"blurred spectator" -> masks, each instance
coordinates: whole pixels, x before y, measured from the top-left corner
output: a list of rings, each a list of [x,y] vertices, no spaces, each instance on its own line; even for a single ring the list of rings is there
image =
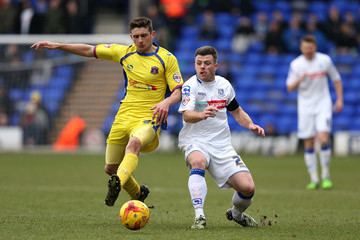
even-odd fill
[[[265,48],[267,53],[274,54],[278,54],[284,52],[284,44],[285,46],[282,36],[281,28],[278,22],[274,21],[273,20],[270,24],[268,33],[266,34],[265,39]]]
[[[271,122],[267,122],[265,125],[264,130],[265,128],[266,136],[277,136],[279,135],[275,125]]]
[[[214,14],[211,10],[208,10],[203,13],[203,21],[200,27],[200,31],[199,36],[201,40],[217,40],[219,37],[219,33],[217,29],[218,26],[216,24]]]
[[[335,39],[337,53],[342,54],[347,54],[351,53],[353,54],[357,54],[357,50],[358,44],[355,31],[351,27],[350,25],[346,23],[342,23],[340,27],[340,32],[337,36],[336,41]]]
[[[334,6],[333,6],[329,8],[327,18],[324,23],[324,26],[326,33],[327,38],[334,42],[336,41],[337,37],[340,32],[341,20],[338,8]]]
[[[31,98],[25,108],[25,111],[22,116],[21,121],[21,125],[23,129],[24,145],[43,145],[48,143],[48,135],[50,127],[50,120],[48,112],[42,104],[40,92],[35,91],[31,93]]]
[[[159,0],[160,4],[165,14],[166,18],[166,22],[167,22],[169,27],[170,35],[173,39],[177,39],[177,35],[178,37],[180,30],[184,23],[184,18],[186,15],[188,10],[188,6],[192,3],[193,0]],[[175,41],[171,41],[170,43],[169,50],[173,50],[174,49],[174,45],[173,45]]]
[[[317,48],[320,52],[324,52],[323,53],[328,51],[327,44],[328,46],[328,42],[323,33],[318,29],[316,20],[313,17],[312,20],[309,20],[306,25],[306,33],[310,35],[313,35],[316,39],[318,48]]]
[[[66,33],[73,34],[83,33],[82,32],[82,25],[81,18],[79,12],[79,8],[78,4],[76,0],[70,0],[66,3],[65,10],[65,25]]]
[[[19,47],[19,45],[13,44],[6,45],[6,46],[2,60],[6,61],[7,67],[0,72],[0,77],[1,77],[7,81],[5,83],[8,88],[16,87],[14,88],[21,88],[23,89],[28,87],[29,83],[29,70],[27,70],[21,69],[21,55]],[[16,68],[16,71],[12,70]]]
[[[290,20],[290,22],[289,26],[283,33],[283,40],[285,43],[286,51],[292,53],[298,53],[300,52],[299,47],[301,37],[305,34],[301,28],[301,23],[302,25],[301,18],[297,15],[293,15]]]
[[[47,21],[46,16],[48,9],[48,1],[46,0],[39,0],[32,2],[34,11],[34,14],[31,20],[31,24],[30,26],[29,33],[34,34],[40,34],[44,33],[44,29],[46,22]]]
[[[45,18],[44,33],[51,34],[58,34],[65,33],[65,28],[64,17],[63,12],[61,6],[61,0],[50,0],[49,4],[49,8],[45,16]]]
[[[157,34],[156,39],[158,40],[160,45],[168,49],[170,38],[168,29],[167,24],[164,18],[159,12],[158,6],[154,4],[150,5],[149,5],[146,9],[146,13],[145,15],[152,20],[154,30],[158,33]]]
[[[266,34],[268,30],[268,18],[265,12],[258,12],[256,16],[256,19],[254,25],[254,29],[257,39],[263,41],[265,38]]]
[[[22,0],[19,2],[19,6],[17,20],[17,32],[23,34],[29,34],[30,32],[31,25],[34,14],[34,11],[29,0]]]
[[[235,35],[233,39],[232,45],[232,49],[236,52],[240,52],[241,53],[246,51],[251,43],[255,38],[255,31],[253,27],[253,25],[250,18],[244,16],[239,18],[238,25],[236,26]]]
[[[14,33],[15,29],[15,23],[14,25],[16,18],[16,11],[15,7],[11,4],[10,0],[3,0],[1,1],[0,2],[0,34],[3,34]]]
[[[358,32],[359,32],[360,28],[359,30],[360,24],[360,19],[357,21],[356,21],[354,16],[352,12],[348,11],[344,14],[344,18],[343,23],[345,23],[350,26],[353,30],[353,31]]]
[[[13,110],[12,107],[12,103],[10,99],[8,94],[7,89],[3,83],[0,83],[0,126],[5,126],[9,124],[9,118],[11,115]]]
[[[284,17],[283,13],[279,10],[274,10],[272,13],[272,20],[277,22],[278,23],[280,27],[280,31],[283,32],[287,27],[288,29],[288,24]],[[298,14],[296,11],[294,14],[295,17],[299,19],[300,23],[302,20],[301,14]]]

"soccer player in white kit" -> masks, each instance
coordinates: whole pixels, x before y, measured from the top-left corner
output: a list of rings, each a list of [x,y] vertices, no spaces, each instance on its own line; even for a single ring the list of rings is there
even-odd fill
[[[256,221],[250,216],[243,212],[250,206],[255,189],[255,185],[251,174],[241,158],[234,149],[231,143],[231,139],[230,130],[227,119],[227,110],[234,117],[238,124],[250,130],[254,133],[261,136],[265,136],[264,129],[253,123],[250,117],[239,105],[235,98],[235,92],[229,81],[222,77],[214,74],[217,68],[217,53],[216,49],[210,46],[205,46],[197,49],[195,53],[195,66],[196,74],[184,83],[182,90],[182,102],[179,108],[179,112],[183,113],[183,127],[179,134],[179,147],[184,151],[187,164],[190,168],[190,173],[188,181],[188,186],[193,206],[195,210],[195,220],[191,228],[196,229],[203,229],[206,225],[206,220],[204,212],[204,204],[207,191],[207,185],[205,179],[205,169],[207,169],[220,188],[227,188],[232,187],[235,191],[232,198],[233,207],[227,210],[226,216],[229,220],[233,220],[242,226],[251,227],[257,226]]]
[[[288,91],[298,90],[298,137],[304,140],[304,146],[305,150],[304,157],[305,162],[311,181],[306,188],[311,190],[320,188],[320,186],[324,189],[331,189],[333,185],[330,179],[329,165],[331,156],[330,137],[332,117],[332,111],[341,112],[343,108],[343,89],[340,75],[328,55],[321,53],[315,51],[317,47],[315,37],[308,35],[302,38],[300,45],[300,49],[302,54],[291,62],[288,77],[286,82]],[[321,149],[319,154],[320,158],[321,172],[321,186],[320,182],[317,169],[317,158],[314,145],[316,139],[319,141]],[[333,108],[328,83],[328,75],[332,79],[336,93],[336,101]]]

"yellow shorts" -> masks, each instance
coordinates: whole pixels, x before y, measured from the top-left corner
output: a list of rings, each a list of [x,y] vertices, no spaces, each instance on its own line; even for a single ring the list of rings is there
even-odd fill
[[[149,152],[153,151],[157,148],[159,144],[160,126],[155,125],[154,121],[148,120],[141,120],[137,121],[123,123],[114,123],[107,139],[106,160],[106,164],[119,164],[124,156],[125,149],[128,143],[130,137],[135,137],[139,139],[142,145],[141,152]]]

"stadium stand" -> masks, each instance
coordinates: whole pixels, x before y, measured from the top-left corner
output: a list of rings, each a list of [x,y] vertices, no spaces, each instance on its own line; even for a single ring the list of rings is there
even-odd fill
[[[268,51],[263,36],[257,35],[258,24],[257,16],[261,13],[266,15],[268,28],[272,21],[280,21],[277,16],[282,14],[283,20],[279,26],[283,30],[289,26],[291,19],[295,17],[300,19],[301,27],[305,31],[307,21],[316,21],[318,29],[326,36],[326,51],[332,57],[342,76],[345,93],[345,107],[343,113],[334,116],[334,130],[360,130],[360,61],[358,56],[359,48],[359,42],[356,49],[339,46],[339,39],[333,39],[327,28],[329,9],[335,9],[340,14],[340,24],[335,26],[340,31],[341,22],[351,25],[355,35],[359,37],[360,29],[360,2],[351,0],[315,1],[278,1],[261,0],[252,2],[252,13],[238,11],[218,12],[213,8],[216,27],[219,33],[217,39],[200,39],[201,25],[204,19],[202,12],[188,11],[196,14],[184,20],[178,35],[171,46],[175,49],[170,49],[178,58],[184,80],[194,74],[193,59],[194,50],[198,47],[204,45],[213,45],[219,50],[220,64],[226,63],[225,74],[234,85],[240,104],[251,114],[253,118],[264,126],[271,125],[275,127],[278,134],[289,134],[296,130],[296,93],[287,93],[285,85],[289,62],[296,57],[298,53],[289,51],[285,46],[283,50]],[[74,64],[66,64],[67,60],[72,63],[77,61],[58,51],[45,51],[43,56],[31,50],[27,46],[17,49],[12,46],[1,44],[0,83],[7,88],[7,93],[13,105],[12,110],[8,117],[7,125],[19,125],[26,102],[30,99],[31,92],[36,90],[41,93],[44,105],[52,118],[59,116],[59,112],[62,108],[79,70]],[[237,34],[236,28],[240,18],[245,15],[250,19],[255,30],[247,48],[242,53],[234,50],[232,41]],[[123,89],[120,87],[108,107],[109,111],[98,126],[107,135],[123,95]],[[173,107],[170,112],[168,126],[170,133],[177,133],[181,126],[181,117],[177,112],[177,108]],[[32,66],[35,61],[50,59],[66,59],[63,63],[47,66],[43,62],[36,66],[37,71],[30,71],[26,66]],[[230,126],[235,131],[244,131],[234,121],[230,119]],[[348,13],[352,14],[355,21],[348,20]],[[22,68],[17,69],[17,64],[21,60]],[[16,74],[10,73],[9,69],[17,70]],[[21,81],[26,78],[26,82]]]
[[[219,39],[195,41],[198,37],[203,17],[201,13],[196,17],[196,23],[183,27],[179,40],[177,41],[175,54],[178,56],[181,70],[185,79],[191,76],[194,71],[192,62],[194,49],[202,45],[212,45],[218,48],[221,59],[227,59],[230,63],[231,80],[236,90],[240,103],[252,116],[256,120],[265,125],[270,124],[274,125],[280,134],[288,134],[296,130],[296,94],[287,92],[285,86],[286,78],[290,61],[296,57],[299,52],[282,52],[275,54],[266,52],[264,42],[260,40],[253,41],[245,52],[240,53],[232,51],[230,39],[235,35],[236,22],[242,15],[235,15],[231,13],[215,12],[216,25],[220,32]],[[359,43],[355,51],[338,52],[334,41],[328,38],[326,43],[329,47],[327,52],[331,55],[342,76],[345,93],[345,108],[343,113],[334,116],[334,130],[360,130],[358,120],[355,124],[354,119],[360,119],[358,110],[360,105],[360,70],[358,57]],[[319,21],[319,26],[326,21],[329,9],[333,7],[337,8],[341,16],[350,11],[359,23],[360,4],[355,1],[309,1],[299,10],[294,5],[294,1],[276,1],[274,5],[270,0],[253,1],[255,12],[250,16],[254,22],[258,12],[265,12],[270,21],[275,10],[282,12],[288,26],[294,11],[299,11],[300,15],[305,19],[312,14],[316,14]],[[236,131],[242,131],[235,122],[230,120],[230,127]],[[359,31],[359,27],[354,30]]]

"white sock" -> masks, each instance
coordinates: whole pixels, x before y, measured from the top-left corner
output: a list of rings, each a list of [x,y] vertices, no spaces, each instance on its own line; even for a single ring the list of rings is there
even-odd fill
[[[328,144],[327,146],[322,146],[320,151],[320,155],[321,171],[322,179],[330,178],[330,172],[329,170],[331,154],[331,149]]]
[[[238,218],[242,216],[241,215],[251,204],[253,195],[249,197],[243,195],[239,192],[237,192],[235,191],[233,195],[232,201],[233,205],[232,210],[232,214],[234,218]]]
[[[307,169],[310,176],[311,182],[319,183],[319,179],[317,169],[317,161],[316,154],[314,151],[314,149],[305,149],[304,158]]]
[[[201,169],[191,169],[190,174],[188,181],[188,187],[190,194],[193,206],[195,210],[195,216],[196,218],[200,216],[200,215],[205,216],[204,211],[204,204],[207,192],[207,185],[205,179],[205,170]]]

